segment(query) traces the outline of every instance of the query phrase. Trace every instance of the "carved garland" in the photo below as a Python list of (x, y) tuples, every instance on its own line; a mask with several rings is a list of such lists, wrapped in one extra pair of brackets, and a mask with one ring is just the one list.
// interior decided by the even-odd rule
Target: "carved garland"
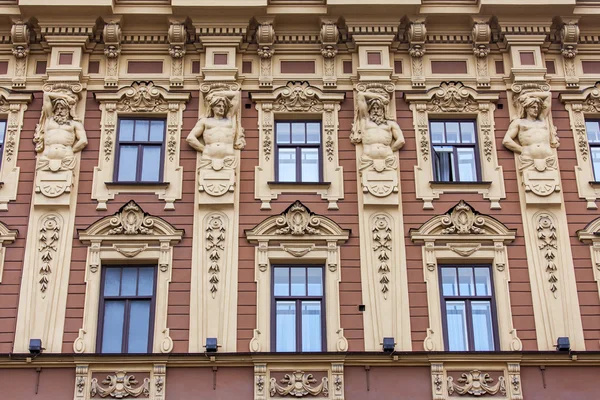
[(41, 263), (39, 274), (41, 276), (39, 281), (41, 293), (45, 293), (49, 283), (49, 277), (52, 271), (51, 266), (53, 259), (57, 252), (57, 244), (60, 238), (59, 233), (61, 228), (60, 217), (61, 216), (52, 214), (47, 216), (42, 220), (39, 238), (39, 248)]
[(542, 256), (545, 260), (545, 270), (548, 274), (548, 281), (550, 285), (550, 289), (556, 299), (556, 293), (558, 289), (557, 285), (558, 279), (556, 275), (558, 269), (556, 264), (556, 260), (558, 248), (557, 239), (557, 230), (549, 214), (541, 214), (538, 218), (537, 228), (539, 245), (538, 246)]
[(153, 228), (154, 221), (150, 218), (149, 214), (143, 212), (139, 206), (133, 200), (128, 203), (114, 216), (110, 220), (110, 224), (113, 228), (108, 231), (108, 235), (116, 235), (120, 234), (131, 235), (135, 235), (140, 234), (149, 235), (153, 233)]
[(214, 299), (218, 289), (220, 266), (221, 261), (224, 256), (223, 253), (225, 251), (226, 225), (223, 219), (224, 217), (219, 214), (214, 214), (209, 216), (206, 232), (206, 248), (208, 260), (208, 268), (210, 292)]
[(320, 384), (316, 386), (313, 386), (317, 381), (312, 374), (299, 370), (289, 374), (285, 374), (283, 378), (280, 381), (284, 386), (278, 384), (276, 378), (270, 378), (270, 391), (271, 397), (277, 395), (284, 396), (303, 397), (309, 395), (316, 396), (321, 394), (327, 397), (329, 392), (328, 385), (328, 377), (323, 377)]
[(124, 371), (117, 371), (115, 374), (107, 376), (102, 382), (105, 387), (101, 386), (98, 382), (97, 378), (92, 378), (90, 393), (92, 397), (98, 395), (103, 398), (109, 396), (114, 398), (135, 397), (142, 395), (148, 398), (150, 394), (149, 387), (150, 378), (145, 378), (140, 386), (134, 387), (140, 383), (136, 380), (134, 375), (129, 375)]
[(321, 233), (317, 228), (320, 224), (320, 220), (313, 213), (309, 212), (306, 208), (300, 201), (296, 201), (292, 206), (277, 219), (275, 224), (281, 228), (276, 230), (276, 234), (281, 235), (289, 234), (294, 235), (312, 234), (317, 235)]
[(441, 219), (441, 223), (444, 228), (442, 231), (443, 234), (486, 234), (485, 229), (482, 228), (485, 222), (483, 217), (470, 206), (461, 199), (460, 202), (453, 208)]
[(377, 215), (374, 220), (372, 229), (373, 235), (373, 250), (375, 253), (379, 264), (378, 267), (378, 272), (380, 276), (381, 292), (383, 293), (384, 299), (387, 299), (387, 294), (389, 290), (390, 279), (388, 275), (390, 272), (390, 268), (389, 264), (392, 250), (392, 231), (388, 217), (384, 215)]
[(492, 385), (493, 380), (488, 373), (485, 373), (479, 370), (474, 370), (462, 374), (458, 381), (459, 384), (455, 383), (453, 377), (449, 376), (447, 379), (448, 388), (448, 392), (451, 396), (455, 392), (459, 395), (464, 395), (481, 396), (486, 394), (493, 395), (499, 393), (504, 396), (506, 392), (505, 380), (503, 376), (498, 376), (498, 382), (494, 385)]

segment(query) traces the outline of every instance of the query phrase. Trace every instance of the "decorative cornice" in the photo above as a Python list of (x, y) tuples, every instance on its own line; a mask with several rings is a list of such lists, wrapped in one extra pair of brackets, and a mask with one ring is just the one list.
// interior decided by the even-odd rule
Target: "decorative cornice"
[(111, 102), (116, 103), (116, 107), (118, 111), (129, 112), (165, 112), (169, 110), (169, 103), (182, 102), (187, 102), (190, 97), (190, 93), (173, 93), (159, 86), (154, 85), (153, 81), (145, 82), (135, 81), (131, 86), (122, 88), (115, 93), (101, 92), (93, 93), (97, 101), (104, 102)]

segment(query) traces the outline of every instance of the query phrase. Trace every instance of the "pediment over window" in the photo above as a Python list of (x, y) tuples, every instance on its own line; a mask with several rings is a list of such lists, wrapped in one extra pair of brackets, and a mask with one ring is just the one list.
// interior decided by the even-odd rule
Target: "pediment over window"
[(502, 240), (506, 243), (509, 243), (515, 239), (516, 230), (507, 227), (495, 218), (479, 213), (470, 205), (462, 200), (444, 214), (436, 216), (427, 221), (419, 228), (410, 230), (411, 241), (433, 241), (437, 240), (454, 241), (493, 241)]
[(577, 235), (580, 241), (589, 242), (600, 242), (600, 218), (597, 218), (592, 221), (583, 229), (576, 231)]
[(98, 101), (105, 102), (115, 102), (117, 111), (124, 112), (165, 112), (169, 111), (169, 103), (186, 102), (190, 99), (190, 93), (174, 93), (154, 84), (152, 81), (147, 82), (137, 81), (130, 86), (121, 88), (117, 92), (109, 93), (107, 92), (95, 93), (95, 97)]
[(84, 230), (79, 230), (79, 237), (82, 242), (99, 241), (103, 240), (112, 241), (125, 241), (135, 239), (149, 241), (147, 240), (163, 241), (168, 240), (172, 243), (179, 242), (184, 234), (183, 230), (178, 229), (163, 219), (146, 213), (135, 201), (131, 200), (120, 208), (118, 212), (110, 216), (105, 217), (97, 221)]
[(267, 92), (251, 93), (252, 100), (258, 102), (268, 102), (272, 103), (272, 109), (277, 112), (322, 112), (324, 109), (324, 103), (338, 103), (345, 99), (345, 93), (338, 93), (324, 92), (318, 88), (310, 85), (308, 82), (297, 82), (289, 81), (286, 86), (279, 87), (271, 92)]
[(298, 241), (335, 241), (342, 243), (348, 240), (351, 231), (342, 228), (332, 220), (324, 216), (313, 213), (299, 201), (297, 201), (291, 205), (281, 214), (269, 217), (252, 229), (245, 231), (247, 239), (252, 243), (271, 240), (278, 241), (285, 241), (289, 240)]

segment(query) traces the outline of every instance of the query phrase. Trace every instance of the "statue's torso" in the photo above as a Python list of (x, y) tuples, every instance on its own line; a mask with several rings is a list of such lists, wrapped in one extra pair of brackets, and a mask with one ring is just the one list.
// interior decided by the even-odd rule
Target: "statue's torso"
[(59, 124), (51, 118), (46, 124), (44, 138), (44, 148), (43, 155), (50, 159), (63, 159), (66, 157), (73, 156), (73, 146), (75, 142), (75, 133), (73, 125)]
[(374, 159), (384, 159), (394, 154), (393, 153), (391, 146), (393, 136), (389, 120), (382, 124), (377, 124), (369, 119), (365, 122), (362, 135), (363, 150), (363, 154), (368, 157)]
[(522, 147), (522, 156), (525, 157), (535, 159), (546, 159), (554, 154), (550, 145), (551, 139), (551, 134), (548, 128), (546, 121), (542, 120), (537, 120), (533, 121), (526, 119), (521, 119), (519, 122), (519, 131), (518, 140)]
[(223, 158), (234, 155), (234, 145), (235, 133), (232, 120), (230, 119), (223, 119), (207, 118), (204, 123), (205, 127), (203, 135), (205, 145), (203, 153), (203, 157), (212, 158)]

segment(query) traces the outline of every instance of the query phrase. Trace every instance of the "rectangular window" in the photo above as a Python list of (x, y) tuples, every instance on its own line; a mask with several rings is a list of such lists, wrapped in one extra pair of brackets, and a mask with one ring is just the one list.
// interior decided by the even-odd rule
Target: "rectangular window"
[(272, 336), (274, 340), (271, 346), (273, 351), (280, 352), (318, 352), (326, 350), (325, 339), (324, 271), (320, 266), (277, 266), (273, 268), (272, 283)]
[(0, 120), (0, 167), (3, 158), (4, 144), (5, 140), (6, 128), (7, 122), (4, 120)]
[(480, 180), (479, 171), (479, 157), (477, 149), (477, 140), (476, 125), (475, 121), (463, 120), (457, 121), (430, 121), (430, 129), (433, 152), (434, 180), (438, 182), (475, 182)]
[(152, 353), (152, 342), (154, 323), (155, 289), (155, 274), (156, 268), (152, 266), (108, 266), (102, 268), (102, 281), (99, 308), (99, 323), (97, 348), (100, 353)]
[(275, 156), (276, 170), (276, 180), (279, 182), (321, 182), (322, 178), (321, 153), (321, 121), (280, 121), (276, 123), (276, 152)]
[(586, 128), (592, 163), (594, 175), (594, 181), (600, 181), (600, 120), (586, 120)]
[(449, 351), (493, 351), (499, 349), (495, 305), (493, 293), (493, 285), (490, 266), (440, 266), (441, 307), (443, 316), (445, 348)]
[(124, 183), (157, 183), (162, 182), (164, 152), (165, 120), (153, 119), (119, 119), (118, 136), (116, 152), (117, 156), (114, 181)]

